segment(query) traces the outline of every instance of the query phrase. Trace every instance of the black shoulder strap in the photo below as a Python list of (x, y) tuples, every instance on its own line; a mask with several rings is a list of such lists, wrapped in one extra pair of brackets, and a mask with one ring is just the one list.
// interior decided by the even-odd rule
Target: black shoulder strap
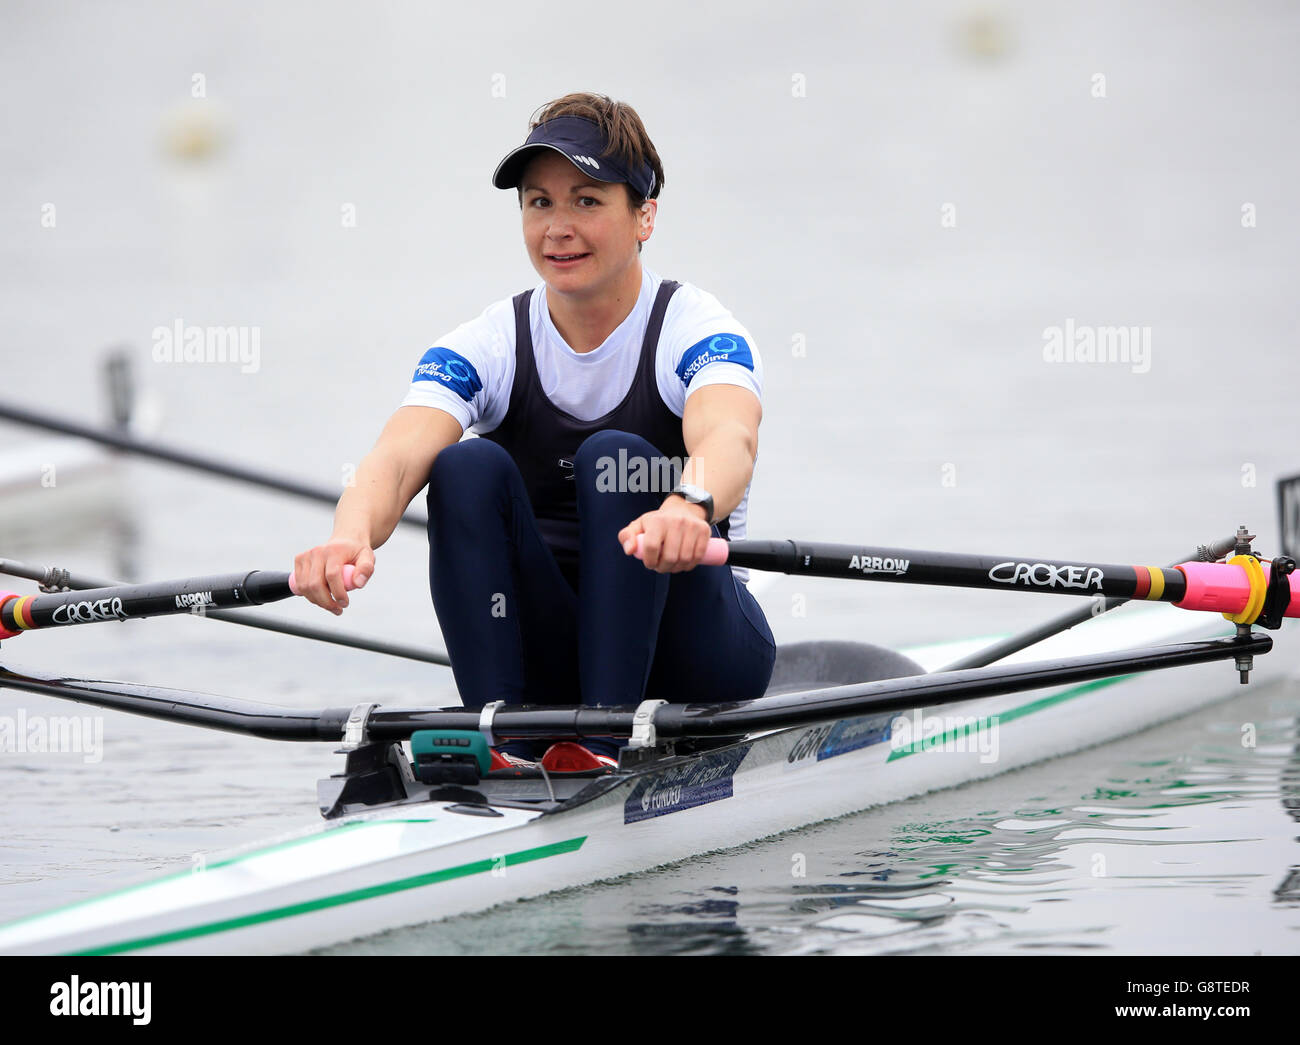
[(642, 346), (642, 358), (644, 361), (649, 351), (653, 363), (653, 353), (658, 343), (663, 323), (671, 297), (680, 286), (678, 282), (665, 279), (661, 283), (651, 310)]
[(529, 289), (514, 296), (516, 366), (510, 396), (503, 425), (513, 417), (519, 417), (518, 407), (531, 385), (535, 366), (534, 348), (531, 335), (530, 312), (530, 302), (533, 291)]

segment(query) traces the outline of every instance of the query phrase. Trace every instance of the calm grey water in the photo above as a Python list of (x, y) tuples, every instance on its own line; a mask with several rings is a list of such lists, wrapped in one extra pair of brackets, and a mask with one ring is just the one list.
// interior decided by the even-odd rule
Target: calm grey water
[[(1293, 292), (1299, 276), (1295, 112), (1300, 11), (1281, 2), (1234, 11), (1208, 4), (921, 4), (872, 8), (663, 4), (653, 62), (629, 14), (568, 21), (518, 3), (485, 15), (413, 5), (232, 5), (180, 14), (162, 3), (78, 10), (10, 3), (0, 15), (0, 78), (9, 97), (0, 144), (0, 398), (95, 420), (102, 416), (96, 365), (105, 346), (128, 344), (161, 439), (337, 487), (400, 400), (414, 360), (442, 332), (533, 281), (510, 198), (487, 179), (536, 106), (570, 89), (601, 88), (638, 106), (664, 158), (667, 183), (646, 264), (714, 291), (756, 334), (768, 375), (751, 533), (1114, 561), (1169, 561), (1245, 522), (1274, 548), (1273, 479), (1300, 469)], [(904, 950), (1296, 953), (1294, 747), (1300, 697), (1293, 686), (1237, 699), (1122, 743), (642, 877), (372, 941), (366, 950), (887, 951)], [(8, 801), (0, 812), (0, 919), (313, 821), (315, 779), (334, 767), (333, 755), (105, 715), (103, 759), (0, 754)], [(0, 555), (137, 578), (278, 567), (329, 533), (329, 509), (133, 461), (78, 475), (34, 433), (4, 426), (6, 453), (31, 471), (30, 486), (0, 503)], [(34, 635), (4, 645), (3, 657), (21, 664), (312, 705), (445, 696), (447, 672), (186, 618)], [(780, 641), (844, 636), (896, 643), (1008, 631), (1059, 610), (1050, 597), (904, 591), (779, 578), (755, 585)], [(419, 534), (402, 532), (381, 552), (375, 580), (339, 625), (304, 606), (274, 613), (417, 644), (438, 645)], [(257, 329), (258, 367), (155, 362), (153, 330), (178, 323)], [(1149, 354), (1105, 364), (1045, 361), (1045, 337), (1066, 327), (1132, 327)], [(5, 694), (2, 713), (61, 713), (54, 703)], [(808, 856), (808, 879), (790, 879), (791, 852)], [(1260, 725), (1256, 750), (1238, 743), (1244, 721)]]

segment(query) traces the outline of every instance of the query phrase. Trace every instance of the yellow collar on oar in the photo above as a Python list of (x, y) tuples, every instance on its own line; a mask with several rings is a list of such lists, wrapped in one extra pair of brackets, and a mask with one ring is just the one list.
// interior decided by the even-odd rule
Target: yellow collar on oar
[(1244, 609), (1236, 614), (1223, 613), (1225, 619), (1238, 624), (1254, 624), (1262, 611), (1267, 593), (1268, 579), (1259, 560), (1255, 556), (1248, 554), (1240, 554), (1227, 560), (1228, 564), (1241, 566), (1245, 569), (1250, 585), (1250, 596)]

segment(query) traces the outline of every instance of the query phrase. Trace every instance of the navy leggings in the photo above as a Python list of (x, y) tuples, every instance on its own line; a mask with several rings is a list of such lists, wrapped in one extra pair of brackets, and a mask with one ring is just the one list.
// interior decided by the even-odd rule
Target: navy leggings
[(508, 704), (635, 705), (647, 697), (677, 702), (724, 702), (760, 696), (770, 680), (775, 654), (774, 639), (759, 605), (727, 566), (701, 566), (678, 574), (657, 574), (623, 551), (616, 534), (632, 520), (662, 504), (663, 493), (597, 490), (598, 459), (617, 455), (662, 457), (647, 440), (610, 429), (588, 437), (573, 459), (579, 520), (579, 557), (568, 578), (541, 535), (518, 468), (503, 448), (485, 439), (464, 440), (440, 452), (431, 471), (428, 492), (431, 593), (462, 700), (469, 709), (500, 699)]

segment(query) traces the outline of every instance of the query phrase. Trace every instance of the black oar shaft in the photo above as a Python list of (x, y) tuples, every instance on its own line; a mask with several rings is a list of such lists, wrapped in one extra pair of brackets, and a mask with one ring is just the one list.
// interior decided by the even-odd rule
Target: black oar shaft
[(1087, 596), (1150, 599), (1169, 602), (1181, 601), (1186, 591), (1186, 579), (1177, 569), (1129, 565), (1076, 562), (1025, 557), (964, 554), (814, 542), (742, 540), (727, 546), (727, 561), (730, 565), (800, 575), (999, 590), (1015, 589)]
[(13, 632), (116, 620), (126, 620), (171, 614), (204, 612), (208, 609), (254, 606), (290, 597), (289, 573), (254, 571), (246, 573), (178, 581), (129, 585), (10, 598), (0, 608), (0, 629)]
[[(371, 652), (445, 666), (451, 664), (447, 654), (403, 644), (362, 637), (250, 614), (237, 610), (204, 610), (203, 617), (270, 632)], [(121, 582), (72, 573), (64, 569), (33, 566), (0, 557), (0, 573), (27, 578), (49, 588), (83, 590), (118, 586)]]
[(1066, 613), (976, 651), (940, 669), (946, 671), (954, 671), (987, 666), (1078, 625), (1126, 604), (1132, 600), (1122, 598), (1108, 598), (1089, 606), (1077, 607)]
[(128, 683), (60, 677), (28, 670), (18, 671), (0, 665), (0, 687), (47, 695), (86, 704), (184, 724), (278, 740), (339, 742), (351, 709), (296, 709), (225, 697)]
[[(653, 712), (654, 728), (660, 737), (726, 736), (967, 701), (984, 697), (1084, 682), (1123, 674), (1263, 655), (1273, 647), (1270, 635), (1254, 632), (1250, 636), (1206, 640), (1026, 664), (905, 677), (720, 704), (662, 705)], [(349, 714), (348, 709), (298, 709), (133, 684), (59, 677), (0, 667), (0, 685), (168, 720), (277, 739), (339, 741)], [(495, 738), (534, 738), (626, 737), (632, 735), (636, 709), (631, 707), (500, 708), (490, 723)], [(366, 735), (372, 741), (399, 741), (422, 729), (479, 730), (481, 712), (462, 709), (376, 707), (365, 722)]]
[(1271, 636), (1254, 632), (1247, 638), (1225, 638), (1000, 667), (937, 673), (762, 698), (736, 705), (669, 705), (655, 715), (655, 729), (662, 736), (721, 736), (825, 721), (846, 715), (863, 715), (923, 708), (1048, 687), (1074, 684), (1140, 671), (1156, 670), (1264, 654), (1273, 648)]
[[(1090, 606), (1077, 607), (1032, 628), (985, 647), (940, 669), (946, 672), (987, 666), (1028, 647), (1126, 604), (1131, 599), (1115, 597), (1105, 599)], [(1190, 561), (1215, 561), (1231, 553), (1236, 542), (1236, 537), (1227, 537), (1199, 547), (1193, 554), (1178, 560), (1167, 568), (1174, 569), (1178, 563)]]
[[(492, 721), (493, 736), (502, 739), (542, 738), (627, 737), (632, 733), (636, 708), (627, 706), (597, 707), (568, 706), (546, 707), (520, 707), (500, 709)], [(372, 712), (367, 721), (367, 733), (371, 740), (390, 741), (408, 739), (416, 730), (435, 729), (478, 731), (480, 727), (480, 710), (379, 707)]]
[[(0, 419), (89, 440), (116, 450), (335, 506), (339, 499), (339, 491), (225, 461), (206, 455), (140, 439), (124, 431), (100, 428), (0, 401)], [(427, 529), (427, 520), (418, 516), (405, 515), (399, 521), (404, 524)]]

